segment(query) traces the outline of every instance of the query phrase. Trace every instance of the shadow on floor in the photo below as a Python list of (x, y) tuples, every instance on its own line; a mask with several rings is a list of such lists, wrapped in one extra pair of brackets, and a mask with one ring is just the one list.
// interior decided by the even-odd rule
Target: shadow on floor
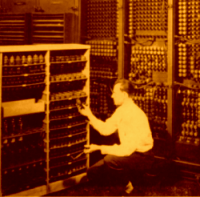
[[(129, 196), (200, 196), (200, 186), (199, 182), (193, 180), (186, 180), (168, 171), (160, 175), (156, 176), (152, 176), (146, 175), (137, 179), (138, 180), (132, 180), (134, 186), (134, 190), (132, 192)], [(117, 185), (117, 184), (109, 186), (105, 185), (98, 185), (94, 183), (89, 182), (85, 182), (70, 188), (57, 192), (46, 195), (49, 196), (125, 196), (124, 189), (121, 185)]]
[[(200, 189), (199, 185), (195, 182), (190, 181), (186, 180), (181, 180), (172, 185), (157, 184), (152, 186), (148, 185), (136, 185), (135, 184), (133, 192), (129, 195), (132, 196), (199, 196), (200, 194)], [(106, 186), (94, 185), (88, 182), (87, 183), (83, 183), (65, 190), (50, 194), (47, 196), (123, 196), (125, 195), (122, 187), (120, 186)]]

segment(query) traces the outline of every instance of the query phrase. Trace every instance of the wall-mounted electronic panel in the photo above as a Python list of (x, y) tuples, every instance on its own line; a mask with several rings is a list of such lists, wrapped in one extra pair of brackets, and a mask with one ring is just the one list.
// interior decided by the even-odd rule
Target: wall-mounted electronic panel
[(0, 45), (17, 45), (28, 44), (28, 34), (30, 30), (29, 31), (28, 19), (28, 15), (26, 14), (0, 14)]
[(127, 0), (127, 9), (126, 18), (128, 26), (126, 42), (128, 42), (127, 48), (130, 48), (130, 60), (127, 64), (127, 72), (129, 80), (133, 83), (135, 90), (133, 97), (133, 99), (137, 105), (141, 107), (147, 115), (149, 120), (155, 142), (154, 150), (156, 155), (162, 155), (166, 154), (162, 150), (161, 146), (165, 146), (165, 141), (168, 137), (168, 71), (167, 48), (167, 30), (168, 26), (167, 22), (168, 18), (168, 1), (159, 1), (161, 0), (151, 1)]
[(168, 23), (168, 9), (167, 11), (168, 5), (168, 1), (166, 0), (145, 1), (136, 0), (129, 0), (128, 2), (129, 6), (128, 13), (129, 11), (128, 21), (129, 24), (128, 33), (131, 38), (136, 38), (134, 37), (142, 38), (140, 37), (149, 38), (154, 37), (154, 36), (162, 38), (166, 36), (167, 36)]
[(114, 110), (115, 107), (111, 98), (111, 92), (114, 81), (118, 78), (118, 52), (119, 20), (119, 0), (100, 1), (102, 0), (85, 0), (82, 4), (83, 8), (82, 15), (84, 19), (82, 22), (84, 25), (82, 24), (84, 31), (82, 37), (83, 42), (91, 46), (91, 77), (90, 75), (91, 83), (91, 108), (94, 114), (100, 118), (104, 119), (110, 116)]
[(200, 56), (199, 52), (200, 46), (199, 42), (200, 36), (199, 37), (200, 30), (199, 26), (200, 24), (199, 15), (200, 9), (200, 5), (198, 0), (190, 1), (182, 0), (178, 0), (176, 4), (176, 13), (177, 11), (176, 20), (176, 41), (175, 45), (176, 59), (176, 65), (175, 69), (176, 79), (175, 83), (176, 99), (175, 111), (176, 111), (177, 122), (175, 131), (176, 141), (176, 152), (177, 158), (182, 159), (180, 160), (196, 163), (200, 163), (199, 157), (198, 156), (200, 148), (200, 120), (199, 113), (200, 79)]

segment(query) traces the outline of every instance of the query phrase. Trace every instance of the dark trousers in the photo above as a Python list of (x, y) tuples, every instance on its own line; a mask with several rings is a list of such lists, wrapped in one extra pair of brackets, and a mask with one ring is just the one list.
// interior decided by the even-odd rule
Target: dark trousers
[(129, 182), (128, 181), (132, 179), (133, 174), (139, 174), (137, 173), (146, 171), (151, 168), (153, 161), (153, 154), (151, 150), (144, 153), (135, 152), (133, 153), (129, 156), (122, 156), (122, 157), (111, 155), (107, 155), (102, 159), (90, 167), (87, 172), (88, 179), (93, 182), (96, 182), (102, 184), (107, 184), (120, 183), (124, 185), (125, 185)]

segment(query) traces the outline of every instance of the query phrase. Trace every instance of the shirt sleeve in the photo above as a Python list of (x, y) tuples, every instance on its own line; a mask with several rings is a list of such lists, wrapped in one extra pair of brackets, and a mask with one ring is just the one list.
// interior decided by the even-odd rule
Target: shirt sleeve
[(105, 121), (105, 122), (99, 119), (94, 116), (93, 115), (90, 119), (90, 124), (102, 135), (110, 135), (115, 132), (118, 128), (117, 123), (118, 125), (118, 120), (119, 120), (117, 112), (113, 112), (115, 113), (109, 118)]

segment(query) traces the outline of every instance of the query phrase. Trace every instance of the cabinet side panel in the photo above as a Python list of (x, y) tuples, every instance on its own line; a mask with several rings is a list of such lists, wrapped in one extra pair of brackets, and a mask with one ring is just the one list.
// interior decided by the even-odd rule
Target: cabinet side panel
[[(0, 53), (0, 66), (1, 64), (0, 71), (0, 81), (1, 79), (0, 84), (0, 110), (1, 108), (2, 98), (2, 86), (1, 88), (2, 84), (2, 53)], [(1, 179), (2, 175), (0, 170), (0, 196), (2, 196), (2, 177)], [(1, 110), (0, 115), (0, 127), (1, 125), (0, 129), (1, 129), (2, 128), (1, 124), (2, 126), (2, 121), (1, 123), (2, 117), (2, 110)], [(0, 130), (0, 134), (0, 139), (2, 139), (2, 131)], [(0, 151), (0, 159), (2, 160), (1, 148)], [(2, 140), (0, 140), (0, 148), (1, 146)], [(1, 167), (1, 163), (2, 163), (0, 160), (0, 169), (2, 169)]]

